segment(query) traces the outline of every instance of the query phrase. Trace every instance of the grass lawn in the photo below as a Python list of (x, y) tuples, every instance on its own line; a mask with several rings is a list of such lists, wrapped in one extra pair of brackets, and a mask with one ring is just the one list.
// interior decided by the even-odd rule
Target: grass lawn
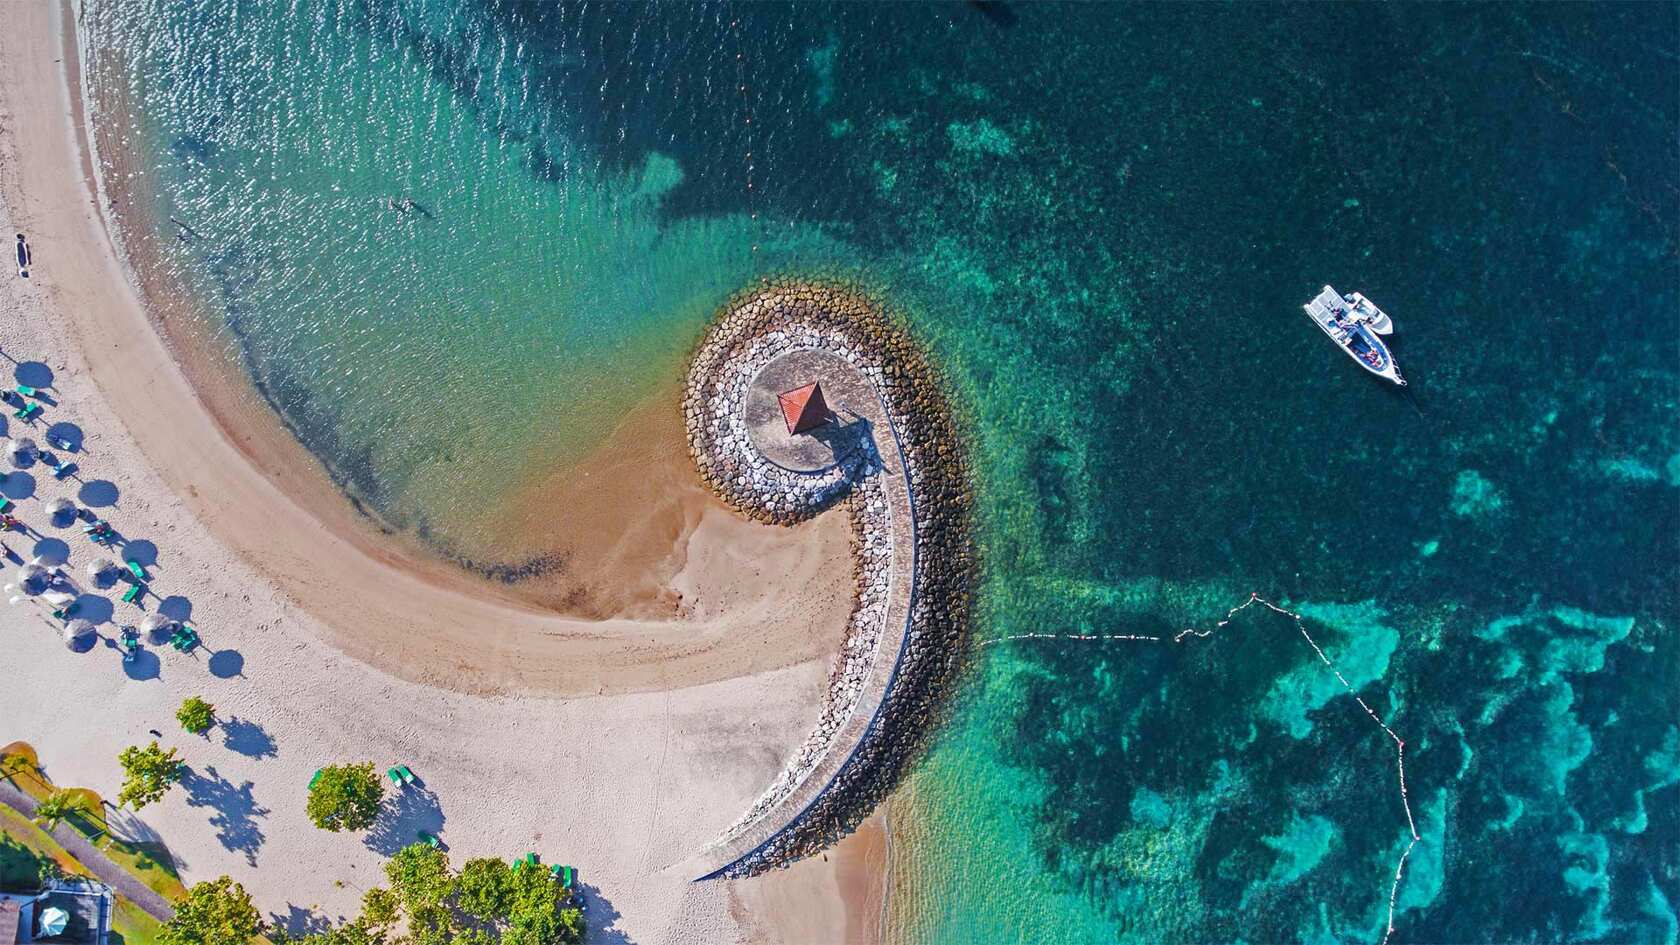
[(37, 888), (39, 865), (46, 860), (55, 860), (65, 873), (75, 875), (91, 875), (58, 842), (38, 827), (28, 818), (8, 806), (0, 804), (0, 887), (8, 891), (29, 891)]

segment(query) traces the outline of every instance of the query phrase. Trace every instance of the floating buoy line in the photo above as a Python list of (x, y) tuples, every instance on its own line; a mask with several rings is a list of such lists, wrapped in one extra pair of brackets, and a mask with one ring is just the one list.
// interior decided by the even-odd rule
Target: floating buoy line
[(1187, 628), (1170, 637), (1135, 634), (1069, 634), (1033, 633), (1009, 635), (981, 641), (980, 648), (1006, 642), (1040, 640), (1091, 642), (1159, 642), (1182, 643), (1187, 636), (1205, 640), (1223, 629), (1241, 612), (1257, 604), (1292, 619), (1297, 629), (1319, 659), (1335, 676), (1347, 693), (1395, 745), (1399, 792), (1407, 822), (1410, 840), (1396, 863), (1388, 900), (1388, 920), (1380, 945), (1387, 945), (1394, 932), (1398, 890), (1404, 874), (1405, 865), (1412, 851), (1421, 839), (1410, 804), (1404, 765), (1405, 742), (1356, 691), (1307, 630), (1303, 616), (1252, 592), (1247, 600), (1229, 610), (1224, 618), (1207, 630)]

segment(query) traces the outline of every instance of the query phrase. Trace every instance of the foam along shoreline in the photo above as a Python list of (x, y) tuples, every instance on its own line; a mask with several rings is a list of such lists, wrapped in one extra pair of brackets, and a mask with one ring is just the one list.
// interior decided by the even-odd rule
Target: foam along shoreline
[[(684, 405), (695, 460), (711, 487), (742, 514), (787, 526), (808, 520), (841, 503), (852, 528), (858, 601), (830, 681), (819, 724), (765, 793), (698, 861), (702, 877), (747, 876), (808, 856), (852, 829), (892, 790), (936, 719), (966, 636), (973, 558), (968, 528), (971, 500), (954, 422), (930, 367), (911, 340), (870, 300), (833, 283), (782, 282), (742, 296), (727, 306), (699, 348), (691, 366)], [(795, 435), (793, 420), (778, 424), (777, 391), (817, 382), (836, 415), (835, 423)]]
[[(60, 312), (73, 313), (66, 327), (116, 414), (139, 443), (148, 464), (211, 531), (299, 606), (322, 619), (333, 645), (405, 679), (472, 692), (572, 695), (650, 690), (703, 683), (823, 658), (831, 652), (849, 607), (841, 579), (823, 587), (822, 575), (840, 561), (846, 539), (842, 524), (817, 522), (793, 536), (740, 523), (690, 476), (679, 509), (665, 511), (683, 530), (666, 535), (665, 570), (686, 595), (730, 602), (727, 608), (626, 618), (580, 619), (556, 615), (502, 595), (446, 564), (410, 554), (368, 527), (324, 473), (268, 411), (241, 409), (235, 384), (212, 381), (196, 391), (127, 279), (134, 273), (161, 329), (189, 320), (172, 317), (172, 307), (188, 303), (159, 280), (142, 238), (123, 246), (89, 196), (98, 192), (120, 215), (139, 203), (122, 192), (130, 182), (121, 155), (90, 155), (78, 121), (32, 137), (30, 151), (42, 160), (19, 163), (23, 204), (54, 208), (31, 225), (37, 260), (80, 260), (79, 278), (43, 282)], [(213, 360), (173, 333), (168, 338), (198, 380)], [(821, 592), (793, 599), (783, 591), (815, 582)], [(51, 45), (73, 62), (75, 45)], [(96, 172), (96, 164), (117, 168), (109, 179)], [(756, 557), (764, 564), (762, 572), (740, 565)], [(354, 602), (354, 622), (343, 620), (346, 602)], [(634, 517), (642, 506), (626, 501), (625, 516)], [(129, 252), (133, 266), (126, 272), (120, 249)], [(673, 462), (682, 456), (681, 443), (672, 443)], [(84, 177), (63, 173), (79, 166)]]
[[(500, 601), (480, 601), (381, 559), (314, 517), (268, 476), (313, 484), (319, 475), (250, 464), (241, 431), (223, 434), (152, 327), (92, 199), (92, 165), (80, 146), (72, 11), (69, 3), (18, 5), (0, 40), (0, 220), (29, 236), (37, 263), (31, 279), (0, 282), (0, 351), (51, 374), (48, 423), (75, 422), (85, 435), (76, 457), (88, 479), (109, 479), (120, 492), (104, 513), (129, 538), (155, 544), (151, 592), (189, 610), (210, 659), (148, 645), (135, 664), (124, 664), (112, 645), (74, 653), (35, 607), (0, 608), (10, 658), (0, 703), (5, 738), (36, 744), (58, 781), (117, 795), (117, 751), (167, 729), (184, 696), (204, 696), (224, 722), (208, 739), (168, 735), (194, 773), (132, 826), (162, 836), (189, 883), (229, 873), (282, 923), (355, 914), (365, 880), (416, 824), (444, 838), (453, 857), (506, 856), (534, 847), (583, 866), (593, 921), (641, 942), (727, 941), (767, 928), (770, 940), (788, 940), (783, 910), (737, 912), (737, 884), (693, 885), (679, 866), (743, 810), (815, 723), (825, 672), (851, 604), (844, 522), (814, 522), (794, 533), (746, 522), (709, 497), (674, 550), (691, 589), (736, 580), (698, 620), (622, 622), (554, 621)], [(326, 834), (308, 825), (300, 799), (311, 772), (329, 760), (402, 760), (426, 781), (368, 836)], [(845, 920), (834, 865), (810, 863), (801, 905)], [(38, 476), (36, 495), (20, 501), (19, 517), (57, 537), (39, 506), (78, 486)], [(75, 541), (68, 567), (79, 571), (99, 549)], [(589, 803), (556, 804), (549, 788), (558, 780)], [(750, 892), (775, 898), (779, 877), (756, 881)], [(801, 602), (782, 599), (783, 579), (801, 585)], [(841, 941), (846, 929), (830, 924), (814, 939)], [(104, 621), (95, 630), (109, 644), (118, 628)], [(120, 603), (115, 620), (138, 619)]]

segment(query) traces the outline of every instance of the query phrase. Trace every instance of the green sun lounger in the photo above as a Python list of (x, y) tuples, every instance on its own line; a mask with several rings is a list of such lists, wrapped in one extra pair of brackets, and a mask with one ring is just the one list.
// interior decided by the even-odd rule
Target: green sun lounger
[(8, 499), (0, 498), (0, 514), (7, 513), (16, 507), (15, 503)]
[(129, 570), (137, 580), (144, 581), (146, 577), (145, 573), (141, 566), (135, 561), (129, 560), (125, 562)]
[(417, 835), (419, 841), (428, 845), (434, 848), (441, 848), (441, 842), (438, 837), (424, 830), (418, 830)]
[(37, 389), (29, 386), (20, 384), (15, 387), (15, 391), (19, 394), (26, 397), (32, 397), (36, 395)]
[(310, 780), (308, 785), (309, 789), (313, 789), (320, 780), (324, 773), (324, 769), (317, 769)]
[(136, 583), (131, 585), (123, 594), (121, 600), (126, 603), (133, 603), (141, 596), (145, 589), (144, 585)]
[(404, 784), (412, 784), (416, 779), (414, 774), (406, 764), (399, 764), (394, 769)]
[(400, 788), (403, 784), (402, 778), (396, 767), (388, 769), (387, 774), (392, 783)]
[(42, 411), (41, 405), (37, 403), (31, 403), (23, 408), (14, 412), (13, 416), (18, 419), (27, 421), (31, 419)]

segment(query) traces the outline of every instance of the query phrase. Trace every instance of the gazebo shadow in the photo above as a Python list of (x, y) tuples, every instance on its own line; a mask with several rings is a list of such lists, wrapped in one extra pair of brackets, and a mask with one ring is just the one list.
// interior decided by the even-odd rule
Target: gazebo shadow
[(822, 443), (829, 449), (836, 462), (848, 467), (848, 471), (852, 476), (870, 475), (883, 468), (873, 425), (866, 417), (847, 411), (844, 415), (838, 412), (831, 413), (832, 421), (805, 434)]

